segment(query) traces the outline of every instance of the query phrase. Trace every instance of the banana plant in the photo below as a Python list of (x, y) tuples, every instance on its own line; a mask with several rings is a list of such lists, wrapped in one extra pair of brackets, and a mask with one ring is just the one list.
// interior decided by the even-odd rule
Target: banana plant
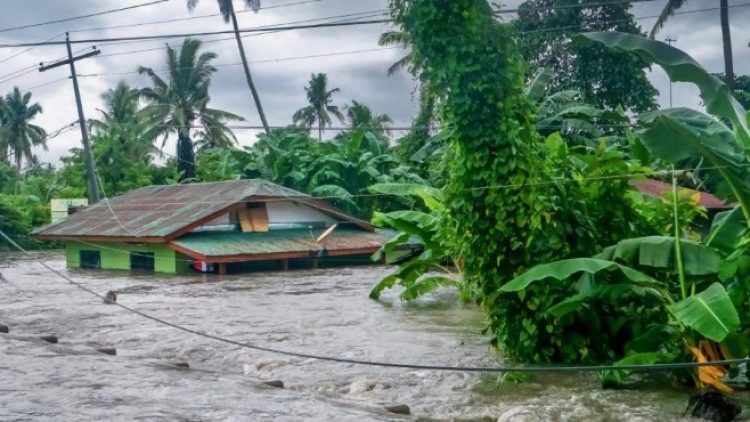
[(707, 113), (685, 108), (674, 108), (647, 113), (638, 117), (639, 122), (644, 128), (639, 134), (643, 142), (655, 157), (677, 165), (686, 158), (699, 159), (710, 165), (708, 171), (717, 172), (728, 187), (733, 200), (740, 206), (737, 211), (743, 214), (746, 226), (750, 228), (750, 173), (748, 173), (750, 144), (749, 116), (747, 112), (733, 96), (728, 86), (720, 79), (710, 73), (686, 53), (667, 44), (632, 34), (613, 32), (593, 32), (581, 34), (584, 38), (601, 43), (608, 47), (632, 52), (648, 62), (661, 66), (673, 82), (685, 82), (694, 84), (698, 88)]
[[(446, 237), (440, 235), (441, 219), (444, 214), (444, 199), (441, 191), (428, 186), (411, 183), (385, 183), (371, 186), (369, 190), (374, 193), (414, 197), (419, 199), (428, 212), (416, 210), (396, 211), (388, 213), (375, 212), (373, 222), (376, 226), (387, 227), (397, 230), (398, 234), (386, 243), (373, 257), (377, 262), (384, 257), (387, 263), (400, 263), (398, 268), (379, 282), (371, 291), (370, 298), (378, 299), (384, 290), (392, 288), (397, 284), (404, 288), (400, 295), (402, 300), (412, 300), (431, 292), (441, 287), (461, 288), (462, 283), (461, 260), (452, 254), (454, 248), (445, 242)], [(404, 258), (404, 247), (419, 244), (419, 253)]]
[[(673, 81), (690, 82), (698, 87), (708, 113), (682, 108), (662, 110), (637, 116), (643, 129), (637, 133), (652, 156), (668, 163), (678, 164), (689, 158), (699, 157), (722, 177), (738, 206), (715, 220), (710, 233), (703, 243), (681, 239), (675, 199), (674, 237), (660, 236), (624, 240), (591, 258), (578, 258), (539, 265), (520, 275), (501, 287), (499, 294), (520, 294), (535, 283), (552, 282), (573, 286), (574, 294), (559, 298), (559, 302), (544, 311), (557, 318), (576, 312), (585, 312), (587, 305), (594, 301), (612, 301), (625, 295), (632, 301), (656, 300), (664, 317), (648, 332), (637, 338), (629, 338), (626, 355), (614, 364), (651, 363), (673, 360), (688, 350), (700, 361), (717, 360), (720, 355), (727, 358), (740, 358), (748, 356), (750, 345), (747, 335), (750, 319), (746, 311), (750, 288), (750, 259), (745, 252), (746, 232), (750, 219), (750, 175), (747, 171), (750, 142), (747, 113), (733, 97), (725, 83), (709, 73), (687, 54), (668, 45), (629, 33), (582, 33), (585, 38), (634, 53), (649, 62), (661, 65)], [(700, 385), (710, 385), (723, 391), (729, 390), (721, 381), (724, 371), (705, 367), (698, 370), (696, 379)], [(622, 380), (628, 374), (618, 373), (615, 379)], [(673, 176), (673, 195), (678, 196)]]

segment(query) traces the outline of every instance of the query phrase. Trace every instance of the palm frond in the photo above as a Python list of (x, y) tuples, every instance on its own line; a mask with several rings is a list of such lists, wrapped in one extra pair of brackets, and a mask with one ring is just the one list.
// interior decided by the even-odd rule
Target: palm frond
[(677, 12), (677, 10), (681, 8), (686, 5), (688, 0), (668, 0), (667, 4), (666, 4), (657, 20), (654, 24), (650, 32), (649, 36), (653, 39), (658, 31), (663, 27), (668, 19)]

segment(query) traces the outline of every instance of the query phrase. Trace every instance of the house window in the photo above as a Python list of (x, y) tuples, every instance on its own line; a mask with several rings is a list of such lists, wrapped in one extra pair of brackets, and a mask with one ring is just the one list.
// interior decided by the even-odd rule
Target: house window
[(85, 251), (81, 250), (79, 254), (80, 267), (86, 269), (101, 269), (101, 262), (100, 251)]
[(154, 252), (130, 252), (130, 267), (132, 271), (154, 272)]

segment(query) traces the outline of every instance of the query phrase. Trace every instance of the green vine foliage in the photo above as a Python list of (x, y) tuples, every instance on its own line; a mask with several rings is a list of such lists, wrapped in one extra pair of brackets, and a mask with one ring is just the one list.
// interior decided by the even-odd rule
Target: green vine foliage
[[(595, 361), (613, 358), (614, 345), (635, 334), (609, 328), (626, 325), (627, 319), (639, 314), (637, 309), (593, 308), (592, 312), (607, 317), (595, 318), (580, 313), (560, 320), (540, 310), (552, 306), (564, 287), (552, 284), (540, 284), (519, 293), (500, 294), (500, 287), (518, 273), (538, 263), (572, 256), (588, 256), (601, 247), (643, 230), (641, 220), (626, 200), (627, 181), (599, 179), (587, 182), (585, 178), (632, 171), (622, 156), (603, 147), (574, 159), (559, 135), (553, 135), (544, 143), (534, 127), (535, 108), (524, 93), (524, 64), (512, 27), (493, 20), (489, 5), (483, 0), (392, 0), (394, 18), (411, 37), (413, 62), (420, 69), (422, 82), (439, 100), (439, 115), (450, 158), (449, 179), (444, 191), (448, 217), (443, 222), (443, 234), (452, 238), (457, 249), (454, 253), (464, 269), (464, 282), (476, 287), (479, 302), (488, 314), (488, 330), (507, 357), (523, 361)], [(622, 320), (620, 326), (609, 320)]]

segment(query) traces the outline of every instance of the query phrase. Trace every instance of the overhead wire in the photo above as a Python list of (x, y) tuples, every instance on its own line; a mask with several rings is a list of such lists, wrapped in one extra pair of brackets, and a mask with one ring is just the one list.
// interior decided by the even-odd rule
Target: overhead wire
[(155, 0), (149, 2), (113, 9), (103, 11), (89, 14), (72, 17), (53, 20), (49, 21), (6, 28), (1, 28), (0, 33), (2, 33), (24, 29), (34, 28), (54, 24), (61, 23), (109, 14), (150, 6), (170, 1), (168, 0)]
[[(254, 64), (263, 64), (299, 60), (347, 55), (385, 51), (397, 49), (401, 47), (380, 47), (378, 48), (364, 49), (345, 51), (299, 56), (291, 56), (258, 60), (251, 60), (247, 63)], [(80, 77), (96, 77), (112, 75), (128, 75), (141, 73), (137, 71), (110, 72), (90, 73), (84, 73), (77, 75)], [(214, 67), (222, 67), (239, 66), (243, 64), (242, 62), (236, 62), (232, 63), (222, 63), (210, 64)], [(174, 69), (166, 68), (161, 68), (157, 69), (151, 69), (157, 72), (168, 72)], [(175, 70), (179, 70), (184, 68), (177, 67)]]
[[(106, 43), (120, 41), (135, 41), (160, 40), (177, 38), (198, 37), (217, 35), (227, 35), (234, 34), (236, 31), (228, 30), (210, 31), (180, 33), (153, 35), (131, 36), (94, 38), (70, 40), (70, 44), (79, 44), (84, 43), (89, 44)], [(288, 31), (310, 29), (330, 28), (390, 23), (391, 19), (377, 19), (372, 20), (332, 23), (324, 23), (304, 25), (292, 25), (275, 27), (275, 31)], [(0, 44), (0, 48), (13, 48), (34, 46), (65, 45), (65, 42), (52, 41), (44, 42), (6, 43)], [(237, 31), (244, 34), (251, 33), (264, 32), (268, 29), (250, 28), (246, 28)]]
[[(186, 21), (190, 21), (200, 19), (224, 16), (220, 13), (215, 13), (196, 16), (192, 16), (145, 22), (140, 22), (128, 24), (106, 26), (91, 28), (87, 28), (68, 31), (71, 33), (77, 33), (98, 31), (145, 26)], [(311, 3), (318, 3), (324, 0), (304, 0), (294, 2), (268, 6), (261, 6), (258, 11), (294, 6)], [(250, 10), (242, 10), (235, 12), (236, 14), (247, 13), (251, 12), (256, 14), (256, 11)]]
[[(34, 46), (33, 46), (28, 48), (0, 59), (0, 64), (4, 63), (15, 58), (31, 51), (38, 47)], [(45, 40), (46, 41), (50, 41), (55, 39), (63, 35), (64, 35), (64, 33), (60, 33)]]
[(657, 0), (614, 0), (610, 1), (597, 3), (583, 3), (577, 4), (559, 5), (535, 7), (530, 7), (507, 9), (499, 9), (492, 12), (496, 15), (505, 14), (516, 14), (521, 11), (552, 11), (572, 9), (583, 9), (603, 7), (607, 6), (623, 4), (642, 3), (655, 1)]

